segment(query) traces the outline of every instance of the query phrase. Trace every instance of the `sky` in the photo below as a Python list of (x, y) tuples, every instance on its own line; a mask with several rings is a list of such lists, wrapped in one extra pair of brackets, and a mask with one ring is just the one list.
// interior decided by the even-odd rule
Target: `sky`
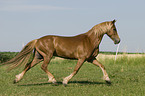
[[(121, 40), (119, 51), (122, 52), (140, 52), (145, 53), (145, 0), (0, 0), (0, 52), (6, 51), (17, 52), (21, 50), (23, 46), (33, 39), (37, 39), (46, 35), (73, 36), (84, 33), (90, 30), (93, 26), (102, 22), (109, 21), (116, 19), (116, 24), (117, 30)], [(106, 35), (105, 35), (100, 45), (100, 51), (111, 51), (115, 52), (117, 48), (117, 45), (114, 45), (113, 41)]]

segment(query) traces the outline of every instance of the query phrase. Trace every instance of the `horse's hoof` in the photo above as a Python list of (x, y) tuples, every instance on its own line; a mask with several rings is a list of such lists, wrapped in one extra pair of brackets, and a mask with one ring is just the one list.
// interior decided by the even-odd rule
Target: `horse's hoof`
[(65, 88), (66, 86), (67, 88), (67, 84), (63, 84)]
[(111, 81), (110, 80), (106, 80), (106, 83), (110, 85), (111, 85)]
[(58, 83), (57, 82), (53, 82), (53, 86), (58, 86)]
[(68, 85), (65, 83), (63, 83), (64, 87), (66, 87)]
[(14, 79), (13, 84), (16, 84), (18, 82), (15, 80)]

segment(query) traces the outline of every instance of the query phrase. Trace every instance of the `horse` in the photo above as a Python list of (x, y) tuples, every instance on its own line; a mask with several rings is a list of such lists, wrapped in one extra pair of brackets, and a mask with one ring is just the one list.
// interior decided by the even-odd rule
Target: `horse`
[(28, 70), (36, 65), (42, 61), (43, 61), (42, 65), (41, 66), (42, 69), (48, 76), (49, 81), (47, 82), (56, 84), (57, 82), (54, 76), (48, 71), (47, 67), (49, 63), (53, 56), (56, 56), (68, 59), (74, 59), (78, 60), (76, 65), (72, 73), (68, 76), (64, 78), (62, 83), (65, 85), (67, 85), (70, 79), (77, 74), (77, 73), (85, 61), (90, 62), (90, 63), (100, 67), (103, 73), (103, 78), (107, 83), (111, 84), (110, 78), (109, 77), (105, 69), (104, 65), (101, 64), (96, 58), (99, 53), (99, 46), (102, 39), (105, 34), (107, 34), (114, 42), (114, 44), (118, 44), (120, 43), (120, 39), (115, 25), (116, 20), (112, 20), (114, 21), (108, 21), (98, 24), (91, 28), (88, 32), (78, 35), (70, 37), (63, 36), (49, 35), (42, 37), (38, 39), (33, 40), (26, 44), (22, 50), (12, 59), (2, 64), (9, 64), (12, 66), (9, 66), (9, 70), (13, 69), (21, 65), (24, 65), (25, 67), (24, 69), (20, 74), (16, 75), (14, 82), (15, 83), (19, 82), (23, 77), (24, 75)]

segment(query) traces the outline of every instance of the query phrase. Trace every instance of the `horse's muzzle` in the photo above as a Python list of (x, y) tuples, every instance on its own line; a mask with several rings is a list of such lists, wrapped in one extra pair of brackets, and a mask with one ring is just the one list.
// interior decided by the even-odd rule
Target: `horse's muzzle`
[(120, 37), (119, 39), (115, 39), (114, 42), (114, 44), (119, 44), (121, 40), (120, 41)]

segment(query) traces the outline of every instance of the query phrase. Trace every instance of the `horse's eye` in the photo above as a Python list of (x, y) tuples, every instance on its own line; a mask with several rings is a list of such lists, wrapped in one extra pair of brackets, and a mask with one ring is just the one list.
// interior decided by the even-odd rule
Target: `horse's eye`
[(118, 30), (114, 29), (112, 30), (116, 31)]

